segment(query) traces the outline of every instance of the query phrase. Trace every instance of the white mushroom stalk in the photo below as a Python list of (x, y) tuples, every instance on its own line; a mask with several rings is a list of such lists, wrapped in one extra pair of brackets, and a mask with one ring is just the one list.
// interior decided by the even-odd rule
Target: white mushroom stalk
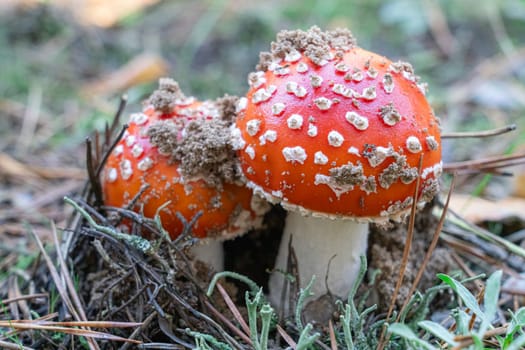
[(191, 248), (191, 253), (195, 258), (197, 260), (204, 262), (218, 271), (222, 271), (224, 268), (224, 255), (223, 250), (222, 241), (214, 240), (206, 240), (208, 241), (200, 242), (192, 247)]
[(311, 291), (316, 297), (321, 296), (329, 292), (335, 296), (346, 297), (354, 283), (360, 267), (360, 255), (366, 255), (369, 228), (369, 224), (348, 220), (336, 220), (328, 218), (322, 218), (309, 216), (305, 217), (299, 213), (291, 211), (287, 215), (285, 228), (275, 265), (277, 269), (283, 272), (276, 271), (271, 275), (269, 284), (270, 300), (274, 305), (279, 305), (282, 291), (284, 287), (285, 275), (289, 252), (288, 242), (292, 239), (292, 246), (298, 261), (298, 267), (300, 285), (304, 287), (314, 275), (316, 280), (312, 287)]

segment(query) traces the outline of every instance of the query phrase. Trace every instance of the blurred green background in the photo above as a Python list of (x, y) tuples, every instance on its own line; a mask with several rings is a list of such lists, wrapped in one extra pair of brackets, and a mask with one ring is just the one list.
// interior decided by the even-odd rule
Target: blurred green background
[[(525, 0), (394, 0), (390, 1), (368, 0), (274, 0), (258, 2), (244, 0), (200, 1), (157, 1), (153, 0), (103, 1), (26, 1), (4, 1), (0, 8), (0, 152), (6, 152), (18, 158), (47, 162), (50, 153), (67, 154), (60, 161), (82, 164), (82, 157), (71, 157), (71, 149), (81, 145), (83, 139), (112, 118), (120, 95), (126, 93), (129, 99), (127, 111), (138, 110), (141, 102), (155, 87), (158, 73), (177, 79), (184, 91), (204, 99), (230, 94), (243, 94), (247, 89), (246, 75), (255, 67), (260, 50), (267, 50), (278, 30), (301, 28), (317, 25), (323, 28), (348, 27), (357, 37), (359, 45), (395, 60), (401, 59), (411, 62), (420, 76), (429, 84), (429, 97), (436, 113), (443, 119), (443, 131), (477, 130), (517, 123), (521, 131), (489, 140), (463, 140), (459, 143), (447, 141), (444, 158), (449, 161), (502, 153), (523, 146), (525, 135)], [(124, 3), (135, 8), (123, 11)], [(124, 68), (130, 61), (139, 65)], [(140, 77), (144, 69), (146, 77)]]

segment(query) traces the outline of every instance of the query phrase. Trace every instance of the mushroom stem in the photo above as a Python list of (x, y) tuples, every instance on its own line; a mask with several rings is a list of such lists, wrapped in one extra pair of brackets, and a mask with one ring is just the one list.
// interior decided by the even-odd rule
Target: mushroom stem
[(191, 247), (191, 252), (195, 257), (195, 259), (204, 262), (214, 269), (218, 272), (222, 271), (224, 268), (224, 256), (223, 252), (222, 241), (209, 239), (210, 240), (205, 240)]
[[(288, 259), (288, 242), (293, 235), (292, 245), (297, 260), (300, 288), (304, 288), (308, 283), (314, 274), (317, 278), (311, 290), (316, 298), (320, 297), (328, 292), (339, 297), (346, 298), (351, 289), (359, 271), (361, 255), (366, 254), (369, 227), (368, 223), (359, 223), (355, 221), (303, 216), (299, 213), (291, 211), (287, 215), (285, 228), (276, 262), (275, 271), (270, 278), (269, 284), (270, 294), (269, 298), (274, 305), (278, 306), (280, 302), (282, 289), (284, 285), (284, 277), (282, 271), (286, 271), (286, 267)], [(288, 306), (284, 305), (282, 309), (286, 310)]]

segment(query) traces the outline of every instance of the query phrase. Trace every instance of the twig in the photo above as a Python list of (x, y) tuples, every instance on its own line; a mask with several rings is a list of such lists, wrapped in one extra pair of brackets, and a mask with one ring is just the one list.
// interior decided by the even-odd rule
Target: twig
[(503, 287), (500, 289), (501, 293), (505, 293), (514, 295), (519, 296), (525, 296), (525, 290), (521, 289), (516, 289), (505, 287)]
[(111, 309), (108, 314), (108, 317), (111, 317), (119, 312), (129, 305), (141, 295), (149, 286), (146, 282), (142, 287), (135, 292), (131, 297), (119, 306), (116, 308), (111, 308)]
[(96, 176), (99, 177), (111, 153), (118, 143), (123, 136), (129, 125), (125, 124), (124, 124), (121, 129), (121, 130), (113, 142), (106, 151), (103, 157), (98, 165), (97, 164)]
[(458, 44), (448, 25), (446, 17), (438, 1), (434, 0), (427, 0), (423, 1), (425, 12), (427, 18), (431, 33), (434, 38), (437, 45), (442, 53), (448, 57), (452, 56)]
[(52, 327), (52, 326), (69, 327), (81, 327), (104, 328), (127, 328), (140, 326), (143, 324), (139, 322), (129, 322), (107, 321), (55, 321), (36, 319), (38, 320), (0, 320), (0, 327), (15, 328), (22, 328), (26, 329), (31, 326), (38, 325)]
[(450, 202), (451, 196), (453, 192), (455, 185), (456, 175), (452, 179), (446, 201), (442, 211), (440, 219), (436, 228), (431, 242), (428, 248), (422, 263), (415, 278), (413, 282), (410, 290), (404, 303), (399, 312), (397, 317), (396, 322), (399, 322), (401, 316), (404, 310), (407, 306), (420, 281), (427, 266), (434, 251), (440, 236), (441, 231), (445, 222), (447, 210)]
[[(123, 208), (128, 210), (133, 211), (133, 209), (137, 204), (140, 198), (146, 191), (150, 186), (150, 184), (148, 183), (144, 183), (139, 189), (139, 190), (126, 205), (126, 206)], [(168, 201), (160, 206), (157, 210), (157, 214), (159, 212), (165, 207), (171, 203), (171, 201)]]
[(50, 294), (46, 293), (34, 293), (36, 294), (24, 295), (13, 298), (0, 300), (0, 305), (6, 305), (10, 303), (17, 302), (21, 300), (26, 300), (40, 298), (48, 298)]
[(98, 130), (97, 129), (94, 133), (94, 139), (95, 137), (94, 144), (94, 158), (93, 164), (98, 164), (101, 152), (100, 139), (100, 134)]
[(224, 288), (220, 283), (217, 283), (217, 288), (219, 291), (223, 299), (234, 316), (235, 318), (239, 323), (241, 327), (246, 334), (249, 334), (249, 327), (243, 318), (238, 309)]
[(196, 317), (209, 324), (215, 328), (224, 338), (231, 346), (240, 349), (244, 348), (236, 341), (236, 339), (228, 333), (214, 320), (208, 316), (198, 311), (189, 304), (182, 298), (178, 295), (174, 293), (169, 289), (166, 289), (166, 291), (173, 299), (187, 310)]
[(525, 249), (487, 230), (477, 226), (469, 222), (453, 211), (449, 209), (449, 213), (453, 214), (449, 217), (449, 222), (467, 231), (471, 232), (477, 236), (487, 241), (495, 243), (505, 248), (510, 252), (515, 254), (525, 259)]
[(249, 330), (245, 333), (240, 330), (229, 320), (222, 314), (217, 310), (213, 306), (209, 301), (205, 301), (206, 306), (209, 308), (212, 313), (216, 316), (230, 329), (238, 336), (243, 339), (246, 343), (252, 345), (252, 341), (248, 335), (246, 334), (250, 334)]
[[(94, 178), (99, 179), (102, 171), (111, 153), (118, 143), (124, 134), (128, 126), (127, 124), (123, 125), (119, 133), (111, 145), (110, 143), (111, 135), (113, 134), (116, 128), (119, 123), (120, 117), (126, 105), (127, 101), (127, 98), (124, 94), (121, 98), (118, 109), (114, 116), (112, 124), (110, 128), (106, 128), (105, 143), (105, 152), (102, 158), (96, 166), (96, 169)], [(89, 191), (90, 189), (91, 181), (88, 181), (81, 192), (83, 197), (90, 195)], [(87, 165), (94, 168), (95, 164), (91, 165)], [(68, 242), (68, 246), (69, 244), (72, 242)]]
[(86, 148), (86, 167), (91, 188), (93, 194), (95, 198), (94, 201), (94, 207), (99, 208), (103, 203), (102, 187), (99, 179), (96, 174), (95, 169), (95, 165), (93, 157), (93, 150), (91, 138), (87, 137), (85, 140)]
[[(67, 265), (60, 249), (56, 249), (57, 258), (60, 268), (61, 275), (63, 280), (65, 281), (66, 287), (69, 292), (69, 296), (77, 311), (80, 318), (78, 321), (87, 321), (87, 317), (75, 287), (68, 270)], [(54, 242), (55, 246), (60, 246), (58, 239), (56, 228), (54, 222), (51, 222), (52, 230), (52, 235)], [(98, 348), (98, 344), (93, 340), (94, 348)], [(91, 331), (88, 327), (86, 331)]]
[(328, 323), (329, 331), (329, 335), (331, 350), (337, 350), (337, 341), (333, 324), (332, 320), (329, 320), (329, 325)]
[[(77, 310), (74, 306), (67, 291), (67, 287), (63, 285), (59, 274), (51, 259), (47, 253), (39, 237), (35, 234), (33, 230), (30, 230), (31, 233), (36, 242), (39, 249), (44, 259), (49, 270), (54, 283), (64, 303), (68, 310), (77, 321), (86, 321), (79, 314)], [(98, 344), (93, 339), (88, 337), (87, 339), (90, 349), (99, 349)], [(57, 252), (61, 251), (57, 247)]]
[(291, 337), (291, 336), (287, 334), (285, 330), (284, 330), (278, 323), (276, 327), (277, 329), (277, 330), (280, 335), (285, 341), (292, 349), (296, 349), (297, 345)]
[(456, 162), (444, 164), (443, 169), (447, 172), (451, 172), (463, 170), (479, 170), (494, 169), (516, 165), (520, 164), (525, 163), (525, 153), (518, 154), (507, 156), (499, 156), (484, 158), (484, 159)]
[[(416, 210), (417, 206), (419, 188), (421, 180), (421, 174), (423, 163), (423, 156), (420, 156), (418, 168), (418, 175), (415, 186), (413, 195), (413, 199), (408, 226), (408, 230), (405, 242), (405, 250), (404, 248), (398, 279), (392, 296), (390, 305), (385, 318), (388, 321), (393, 311), (399, 291), (401, 288), (409, 257), (410, 250), (414, 234)], [(389, 334), (387, 334), (387, 323), (386, 321), (383, 327), (378, 345), (378, 350), (383, 350), (388, 342)]]
[(27, 151), (33, 140), (37, 129), (39, 119), (41, 115), (42, 103), (42, 98), (43, 94), (42, 87), (38, 84), (32, 84), (29, 90), (28, 98), (21, 129), (16, 146), (16, 152), (23, 152)]
[(516, 272), (509, 266), (499, 259), (486, 255), (485, 252), (472, 246), (472, 245), (458, 239), (456, 239), (446, 234), (442, 234), (441, 240), (458, 252), (462, 252), (469, 256), (477, 258), (485, 263), (492, 268), (496, 268), (501, 269), (508, 274), (512, 274)]
[(199, 218), (203, 215), (203, 210), (199, 210), (192, 218), (189, 222), (178, 210), (176, 213), (177, 218), (182, 222), (183, 228), (181, 234), (173, 241), (174, 245), (176, 245), (185, 240), (190, 236), (191, 236), (192, 230)]
[[(473, 344), (474, 344), (473, 337), (470, 335), (459, 335), (454, 337), (454, 340), (459, 342), (459, 344), (451, 349), (451, 350), (455, 350), (464, 349)], [(483, 339), (488, 338), (494, 336), (505, 334), (507, 331), (507, 325), (505, 325), (500, 327), (492, 329), (488, 331), (483, 335)]]
[(495, 136), (510, 132), (516, 130), (516, 124), (512, 124), (502, 127), (489, 130), (478, 131), (462, 132), (454, 132), (442, 133), (441, 136), (442, 139), (467, 138), (481, 138)]
[[(83, 327), (99, 327), (103, 328), (118, 327), (133, 327), (139, 325), (138, 324), (119, 322), (115, 323), (115, 327), (111, 322), (104, 322), (104, 325), (98, 326), (91, 324), (91, 322), (81, 322), (77, 324), (77, 322), (57, 322), (43, 323), (34, 321), (22, 320), (10, 320), (6, 321), (0, 321), (0, 326), (21, 330), (44, 330), (80, 336), (84, 336), (88, 341), (89, 344), (91, 339), (95, 345), (94, 338), (117, 341), (131, 342), (136, 344), (140, 344), (143, 342), (136, 340), (132, 340), (107, 333), (97, 331), (93, 331), (88, 328)], [(66, 325), (60, 325), (61, 323)]]
[[(285, 309), (290, 310), (296, 309), (296, 301), (295, 297), (299, 291), (297, 289), (301, 282), (299, 274), (298, 267), (297, 257), (293, 248), (293, 235), (291, 235), (287, 244), (287, 248), (288, 252), (286, 270), (277, 272), (283, 274), (283, 282), (280, 299), (279, 306), (279, 310), (278, 319), (283, 320), (285, 316)], [(293, 276), (293, 281), (296, 283), (291, 283), (289, 276)], [(288, 298), (288, 304), (287, 301), (287, 296)]]
[[(128, 338), (129, 339), (134, 339), (144, 332), (144, 331), (150, 324), (157, 315), (155, 311), (154, 311), (142, 322), (141, 326), (136, 328)], [(124, 350), (128, 349), (131, 344), (130, 342), (126, 342), (121, 346), (119, 350)]]
[[(108, 130), (109, 134), (110, 135), (106, 135), (106, 140), (110, 139), (112, 134), (114, 133), (120, 121), (120, 118), (126, 106), (128, 98), (125, 94), (120, 97), (119, 105), (117, 111), (114, 116), (112, 123)], [(105, 145), (109, 145), (109, 141), (108, 143)]]
[(4, 349), (13, 350), (34, 350), (34, 348), (24, 346), (20, 344), (16, 343), (12, 343), (1, 340), (0, 341), (0, 347)]

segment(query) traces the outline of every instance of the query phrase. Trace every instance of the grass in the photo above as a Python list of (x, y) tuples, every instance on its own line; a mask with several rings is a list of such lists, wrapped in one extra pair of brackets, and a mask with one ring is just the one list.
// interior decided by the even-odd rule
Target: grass
[[(480, 297), (476, 298), (462, 283), (447, 275), (441, 273), (438, 277), (456, 293), (463, 306), (459, 306), (450, 310), (450, 319), (454, 319), (454, 326), (447, 329), (438, 323), (428, 320), (417, 322), (418, 332), (424, 331), (423, 335), (418, 335), (416, 331), (404, 324), (396, 323), (390, 325), (389, 331), (407, 341), (407, 348), (437, 349), (433, 344), (445, 344), (450, 347), (480, 350), (489, 348), (494, 349), (519, 349), (525, 346), (525, 307), (519, 308), (516, 313), (510, 313), (511, 321), (502, 326), (496, 327), (498, 305), (500, 298), (500, 294), (502, 271), (498, 270), (487, 279), (482, 303), (479, 302)], [(432, 339), (431, 343), (427, 339)]]
[[(484, 276), (480, 276), (460, 281), (446, 274), (437, 275), (442, 283), (424, 292), (413, 295), (403, 316), (375, 320), (374, 324), (364, 327), (369, 317), (375, 311), (376, 305), (363, 309), (363, 302), (355, 299), (358, 286), (362, 283), (366, 270), (366, 258), (362, 256), (362, 264), (359, 277), (346, 303), (340, 302), (340, 323), (337, 329), (330, 325), (334, 336), (326, 346), (332, 349), (342, 347), (348, 349), (438, 349), (445, 347), (476, 350), (491, 349), (519, 349), (525, 346), (525, 306), (514, 312), (508, 311), (510, 322), (502, 324), (499, 308), (502, 271), (498, 270), (488, 277), (482, 295), (474, 296), (465, 285)], [(250, 335), (251, 345), (255, 350), (267, 350), (269, 331), (278, 329), (291, 347), (298, 349), (314, 348), (321, 334), (313, 331), (313, 324), (302, 325), (300, 319), (296, 317), (296, 326), (299, 334), (297, 343), (271, 320), (276, 317), (271, 306), (264, 301), (261, 288), (250, 298), (251, 292), (246, 292), (246, 304), (249, 328), (240, 316), (235, 316), (240, 324), (245, 324), (244, 329)], [(433, 302), (439, 291), (444, 291), (450, 288), (457, 296), (457, 306), (449, 308), (449, 313), (444, 320), (448, 326), (431, 320), (428, 305)], [(208, 342), (222, 349), (234, 349), (209, 335), (191, 332), (189, 333), (196, 338), (199, 349), (210, 349)], [(384, 326), (388, 326), (388, 333), (383, 343), (378, 342), (378, 338), (370, 335), (379, 334)], [(309, 293), (307, 287), (300, 291), (299, 300)], [(209, 294), (217, 279), (226, 276), (222, 273), (217, 275), (210, 287)], [(302, 303), (298, 302), (296, 315), (301, 313)], [(245, 282), (246, 276), (233, 276)], [(231, 308), (236, 310), (235, 315), (240, 315), (235, 306), (231, 304)], [(261, 329), (257, 329), (257, 318), (261, 323)], [(253, 282), (249, 281), (249, 285), (253, 288)]]

